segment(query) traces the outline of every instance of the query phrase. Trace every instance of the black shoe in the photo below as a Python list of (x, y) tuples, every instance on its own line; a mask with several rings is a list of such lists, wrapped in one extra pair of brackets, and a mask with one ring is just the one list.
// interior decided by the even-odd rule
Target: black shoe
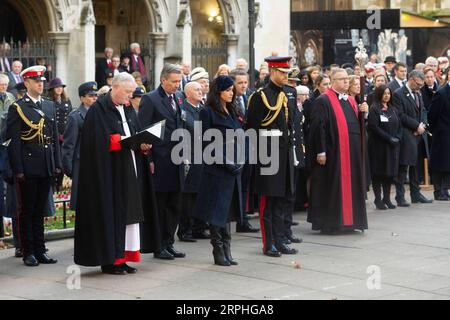
[(44, 264), (56, 264), (58, 260), (50, 258), (46, 253), (45, 253), (41, 255), (36, 257), (39, 262), (39, 263)]
[(23, 253), (21, 248), (16, 248), (15, 251), (15, 257), (17, 258), (21, 258), (23, 257)]
[(276, 246), (272, 246), (270, 249), (265, 251), (264, 254), (265, 255), (271, 257), (281, 257), (282, 255), (283, 254), (274, 247)]
[(106, 266), (101, 266), (102, 273), (106, 274), (115, 275), (125, 275), (126, 273), (126, 271), (122, 267), (121, 265), (117, 266), (113, 265), (104, 265)]
[(238, 223), (236, 225), (236, 232), (239, 233), (255, 233), (259, 232), (259, 230), (258, 228), (254, 228), (249, 222), (247, 222), (243, 225), (242, 225)]
[(168, 247), (166, 250), (175, 258), (185, 258), (186, 254), (182, 252), (175, 250), (174, 247)]
[(137, 269), (129, 266), (125, 263), (124, 263), (119, 266), (128, 274), (133, 274), (137, 273)]
[(183, 234), (185, 235), (180, 235), (178, 236), (180, 241), (183, 242), (189, 242), (194, 243), (192, 242), (197, 242), (197, 240), (193, 238), (193, 236), (189, 234)]
[(292, 243), (291, 240), (286, 237), (287, 238), (283, 239), (283, 243), (287, 245), (291, 244)]
[(169, 252), (165, 249), (158, 253), (154, 253), (154, 258), (165, 260), (174, 260), (174, 256)]
[(434, 200), (439, 201), (449, 201), (449, 199), (446, 195), (440, 194), (435, 195), (437, 194), (434, 195)]
[(412, 203), (432, 203), (433, 201), (434, 200), (428, 199), (426, 197), (419, 193), (417, 196), (412, 197)]
[(381, 210), (387, 210), (387, 206), (380, 200), (375, 200), (374, 205), (375, 203), (376, 209)]
[(291, 243), (302, 243), (303, 241), (303, 239), (301, 238), (295, 237), (297, 236), (289, 235), (291, 236), (287, 236), (288, 240), (290, 240)]
[(284, 244), (279, 244), (281, 245), (276, 245), (276, 249), (283, 254), (297, 254), (298, 252), (298, 250), (293, 248), (291, 248)]
[(34, 255), (27, 255), (23, 260), (25, 265), (31, 267), (39, 266), (39, 262)]
[(205, 230), (201, 232), (193, 232), (192, 238), (193, 237), (195, 239), (209, 239), (211, 238), (209, 232), (208, 234)]
[(396, 199), (397, 205), (399, 207), (409, 207), (410, 205), (411, 204), (407, 203), (405, 199)]
[(386, 205), (388, 209), (396, 209), (396, 206), (392, 203), (390, 199), (383, 199), (384, 204)]
[(291, 222), (291, 226), (298, 226), (299, 224), (299, 222), (293, 221)]

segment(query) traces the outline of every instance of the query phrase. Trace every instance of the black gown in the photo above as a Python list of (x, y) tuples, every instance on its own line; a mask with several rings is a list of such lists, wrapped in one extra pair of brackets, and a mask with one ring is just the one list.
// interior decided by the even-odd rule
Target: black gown
[[(363, 230), (368, 228), (365, 201), (366, 196), (363, 159), (362, 154), (362, 145), (366, 141), (358, 118), (349, 101), (339, 100), (347, 124), (349, 145), (350, 175), (351, 195), (342, 192), (341, 178), (340, 145), (336, 116), (328, 95), (321, 95), (316, 101), (311, 114), (311, 121), (309, 147), (311, 154), (311, 180), (310, 199), (307, 222), (312, 223), (312, 230), (326, 230), (330, 229), (337, 230)], [(343, 198), (351, 196), (352, 213), (352, 225), (344, 225)], [(316, 155), (326, 151), (326, 166), (320, 166), (316, 160)], [(359, 117), (363, 116), (359, 112)]]
[[(125, 233), (127, 225), (141, 223), (140, 229), (141, 235), (141, 251), (145, 253), (159, 250), (158, 222), (155, 207), (154, 193), (147, 163), (136, 146), (135, 154), (137, 178), (130, 150), (124, 148), (120, 151), (110, 152), (110, 137), (115, 134), (125, 135), (121, 117), (108, 94), (91, 106), (86, 116), (81, 138), (80, 151), (80, 165), (75, 232), (75, 263), (86, 266), (112, 265), (116, 260), (124, 257), (125, 251)], [(124, 109), (127, 122), (132, 135), (139, 130), (139, 124), (134, 109), (129, 107)]]

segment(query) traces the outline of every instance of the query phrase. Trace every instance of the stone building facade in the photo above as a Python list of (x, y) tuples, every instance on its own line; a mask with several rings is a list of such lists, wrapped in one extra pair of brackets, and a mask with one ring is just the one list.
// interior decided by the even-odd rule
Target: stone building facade
[[(159, 84), (159, 73), (165, 61), (176, 61), (191, 62), (194, 47), (210, 43), (219, 43), (224, 48), (224, 62), (234, 66), (236, 59), (240, 57), (248, 59), (249, 44), (248, 19), (248, 0), (5, 0), (0, 3), (0, 11), (7, 9), (13, 13), (3, 24), (16, 25), (9, 33), (0, 35), (6, 39), (15, 38), (20, 34), (26, 35), (26, 39), (20, 39), (24, 42), (31, 39), (39, 39), (45, 42), (51, 42), (56, 59), (54, 74), (67, 82), (69, 94), (73, 96), (79, 83), (95, 79), (95, 60), (102, 56), (104, 47), (113, 47), (116, 53), (126, 50), (128, 45), (133, 42), (140, 42), (144, 49), (154, 86)], [(257, 0), (256, 53), (256, 64), (262, 63), (264, 57), (275, 51), (281, 54), (289, 53), (290, 15), (290, 0)]]

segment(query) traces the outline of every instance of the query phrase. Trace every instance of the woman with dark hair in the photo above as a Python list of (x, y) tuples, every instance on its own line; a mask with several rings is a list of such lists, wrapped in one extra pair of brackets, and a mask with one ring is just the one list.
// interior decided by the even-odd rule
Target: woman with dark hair
[[(368, 120), (369, 139), (368, 144), (372, 178), (373, 189), (375, 196), (375, 207), (380, 210), (393, 209), (397, 208), (392, 203), (390, 199), (390, 190), (394, 179), (397, 175), (399, 166), (399, 150), (400, 140), (402, 136), (402, 129), (398, 112), (392, 104), (392, 90), (384, 84), (375, 89), (374, 102), (370, 109)], [(383, 188), (383, 198), (381, 198), (381, 188)]]
[[(73, 108), (70, 100), (67, 96), (65, 89), (66, 85), (62, 81), (60, 78), (54, 78), (49, 82), (48, 93), (47, 97), (55, 103), (56, 111), (56, 119), (57, 124), (59, 141), (61, 150), (64, 139), (63, 134), (64, 134), (68, 118), (69, 115)], [(63, 179), (63, 174), (60, 174), (56, 180), (56, 189), (60, 190), (62, 185)], [(52, 205), (52, 199), (50, 199), (50, 205)], [(52, 216), (54, 212), (52, 208)]]
[(242, 159), (227, 159), (225, 149), (232, 147), (236, 156), (238, 145), (235, 138), (227, 142), (227, 134), (241, 128), (241, 125), (234, 108), (235, 92), (233, 80), (227, 76), (219, 76), (212, 82), (210, 92), (204, 108), (200, 113), (204, 133), (211, 128), (222, 134), (223, 149), (218, 150), (216, 146), (211, 156), (222, 161), (210, 163), (204, 161), (204, 165), (194, 215), (197, 218), (209, 223), (215, 264), (223, 266), (238, 265), (231, 255), (230, 244), (231, 240), (230, 225), (231, 220), (242, 221), (242, 201), (241, 174), (243, 167)]

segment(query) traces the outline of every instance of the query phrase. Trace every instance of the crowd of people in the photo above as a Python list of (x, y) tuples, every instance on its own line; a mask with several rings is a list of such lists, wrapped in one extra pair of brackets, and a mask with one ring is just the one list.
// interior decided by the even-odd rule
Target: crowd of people
[[(9, 75), (0, 74), (1, 149), (0, 168), (5, 183), (0, 183), (0, 193), (6, 195), (6, 203), (1, 201), (0, 214), (12, 219), (15, 253), (28, 266), (57, 263), (47, 253), (44, 240), (43, 216), (54, 214), (53, 191), (61, 187), (63, 174), (72, 179), (71, 207), (76, 213), (74, 263), (85, 266), (101, 266), (102, 272), (117, 275), (138, 272), (127, 263), (140, 261), (140, 254), (153, 253), (155, 258), (169, 260), (186, 257), (186, 253), (175, 248), (176, 240), (193, 243), (203, 239), (210, 239), (214, 263), (223, 266), (238, 265), (231, 253), (231, 221), (236, 221), (236, 232), (262, 232), (262, 253), (270, 257), (299, 253), (293, 245), (303, 241), (292, 231), (294, 210), (307, 210), (312, 229), (327, 234), (362, 231), (368, 228), (366, 208), (367, 194), (371, 184), (378, 211), (409, 206), (404, 185), (409, 182), (411, 203), (431, 203), (419, 190), (427, 171), (431, 172), (435, 201), (450, 201), (450, 88), (448, 59), (430, 57), (409, 72), (405, 64), (388, 56), (382, 64), (373, 54), (366, 65), (351, 64), (309, 67), (303, 70), (290, 64), (291, 58), (274, 54), (266, 59), (259, 70), (250, 70), (245, 59), (238, 59), (235, 66), (221, 65), (214, 75), (200, 65), (192, 69), (189, 63), (166, 64), (161, 72), (161, 83), (155, 90), (148, 92), (148, 74), (138, 44), (132, 44), (128, 55), (116, 56), (111, 48), (105, 48), (105, 58), (97, 63), (96, 81), (80, 84), (78, 92), (80, 107), (74, 108), (65, 91), (63, 79), (55, 78), (48, 82), (44, 99), (45, 66), (33, 66), (23, 70), (20, 61), (14, 61)], [(223, 161), (211, 163), (194, 161), (197, 155), (193, 147), (180, 165), (173, 161), (172, 154), (178, 142), (172, 138), (179, 128), (190, 132), (191, 145), (201, 138), (195, 128), (199, 122), (203, 132), (214, 128), (232, 149), (245, 148), (245, 162), (215, 154)], [(262, 146), (277, 155), (278, 171), (266, 175), (267, 163), (258, 155), (256, 163), (249, 163), (249, 152)], [(165, 124), (162, 139), (127, 143), (141, 131), (163, 120)], [(246, 140), (243, 146), (235, 140), (227, 141), (227, 130), (256, 130), (258, 142)], [(250, 217), (259, 211), (260, 230), (251, 225)], [(395, 185), (396, 205), (391, 201), (391, 185)], [(255, 72), (256, 82), (251, 84), (249, 74)], [(201, 141), (202, 150), (208, 148), (208, 141)], [(429, 168), (424, 167), (424, 159), (429, 159)]]

